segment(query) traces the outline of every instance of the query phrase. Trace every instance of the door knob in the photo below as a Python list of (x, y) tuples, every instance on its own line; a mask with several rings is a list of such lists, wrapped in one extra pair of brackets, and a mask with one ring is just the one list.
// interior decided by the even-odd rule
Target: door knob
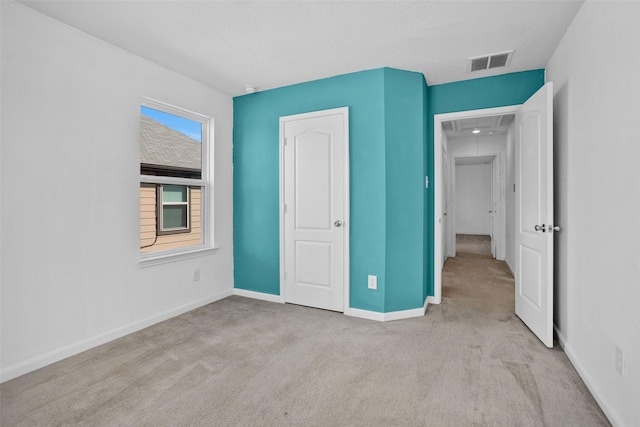
[(549, 232), (559, 232), (560, 230), (560, 226), (556, 225), (555, 226), (549, 225)]
[(342, 221), (341, 220), (337, 220), (334, 222), (334, 226), (337, 227), (341, 227), (342, 223)]
[(542, 224), (542, 226), (538, 225), (535, 225), (534, 229), (536, 230), (534, 231), (540, 231), (545, 232), (546, 230), (545, 224)]

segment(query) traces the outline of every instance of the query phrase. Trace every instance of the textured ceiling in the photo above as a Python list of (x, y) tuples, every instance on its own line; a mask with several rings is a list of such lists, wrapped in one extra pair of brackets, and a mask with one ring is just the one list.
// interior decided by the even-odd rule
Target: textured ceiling
[[(262, 90), (379, 67), (391, 67), (423, 73), (431, 85), (544, 67), (583, 1), (373, 1), (283, 1), (279, 2), (263, 1), (36, 1), (22, 0), (23, 4), (117, 46), (234, 96), (243, 94), (245, 84), (252, 84)], [(466, 58), (515, 49), (510, 67), (469, 73)]]

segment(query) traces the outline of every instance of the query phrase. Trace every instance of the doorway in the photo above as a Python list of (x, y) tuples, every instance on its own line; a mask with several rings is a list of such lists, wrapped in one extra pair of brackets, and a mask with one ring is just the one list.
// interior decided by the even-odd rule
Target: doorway
[(488, 236), (490, 252), (493, 258), (504, 261), (504, 233), (505, 224), (503, 184), (504, 174), (501, 169), (502, 158), (501, 154), (470, 156), (458, 156), (454, 154), (451, 160), (451, 174), (447, 177), (448, 171), (444, 171), (446, 181), (451, 182), (450, 186), (445, 186), (445, 200), (451, 200), (448, 204), (447, 215), (450, 219), (443, 225), (444, 241), (446, 241), (445, 259), (450, 256), (455, 257), (457, 253), (457, 235), (471, 235)]
[[(495, 248), (496, 258), (505, 260), (513, 273), (515, 264), (509, 258), (510, 250), (515, 246), (508, 240), (513, 237), (510, 228), (514, 222), (513, 205), (509, 200), (507, 187), (511, 187), (513, 169), (513, 145), (506, 142), (502, 144), (497, 141), (513, 141), (513, 119), (519, 106), (510, 106), (443, 114), (434, 116), (434, 175), (436, 179), (434, 190), (434, 210), (435, 214), (434, 235), (434, 259), (443, 262), (449, 256), (455, 256), (456, 246), (456, 233), (454, 197), (456, 159), (469, 158), (483, 158), (485, 162), (491, 160), (493, 172), (492, 192), (501, 197), (496, 197), (491, 210), (494, 240), (498, 243)], [(438, 304), (442, 301), (442, 269), (436, 269), (434, 276), (434, 295), (431, 302)], [(480, 129), (480, 133), (473, 132)]]
[[(436, 180), (434, 199), (434, 256), (435, 266), (440, 261), (443, 235), (442, 184), (441, 143), (447, 139), (443, 136), (445, 123), (493, 121), (497, 117), (514, 116), (512, 148), (506, 150), (514, 154), (508, 156), (511, 174), (514, 178), (513, 189), (515, 213), (512, 239), (507, 235), (505, 240), (514, 244), (514, 260), (511, 270), (515, 272), (515, 313), (547, 347), (553, 347), (553, 249), (554, 233), (561, 229), (554, 224), (553, 209), (553, 82), (548, 82), (521, 105), (438, 115), (434, 116), (434, 173)], [(440, 303), (442, 299), (442, 269), (434, 269), (434, 296), (431, 302)], [(471, 130), (472, 134), (483, 133), (477, 123)], [(476, 155), (480, 155), (480, 145), (476, 144)]]

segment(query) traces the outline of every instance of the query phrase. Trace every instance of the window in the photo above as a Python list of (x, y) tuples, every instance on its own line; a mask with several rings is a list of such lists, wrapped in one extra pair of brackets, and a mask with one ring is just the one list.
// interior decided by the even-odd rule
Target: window
[(175, 185), (160, 185), (157, 190), (158, 208), (158, 218), (157, 231), (158, 235), (181, 233), (190, 233), (190, 209), (189, 199), (190, 187)]
[(140, 248), (142, 260), (160, 255), (181, 254), (207, 248), (206, 233), (206, 197), (208, 186), (207, 156), (209, 140), (209, 118), (204, 116), (150, 100), (144, 100), (140, 109)]

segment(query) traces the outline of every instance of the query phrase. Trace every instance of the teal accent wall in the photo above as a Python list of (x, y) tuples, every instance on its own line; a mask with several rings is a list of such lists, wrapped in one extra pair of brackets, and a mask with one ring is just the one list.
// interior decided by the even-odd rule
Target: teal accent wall
[[(545, 69), (534, 70), (432, 86), (428, 88), (426, 98), (428, 106), (427, 125), (427, 174), (433, 178), (433, 151), (434, 147), (433, 134), (433, 127), (434, 115), (446, 113), (522, 104), (540, 88), (545, 84)], [(431, 184), (426, 203), (425, 228), (427, 232), (425, 258), (428, 270), (426, 286), (427, 295), (434, 295), (433, 282), (433, 237), (434, 233), (433, 226), (434, 220), (433, 203), (434, 197), (433, 186)]]
[(424, 99), (426, 83), (422, 74), (386, 68), (385, 72), (384, 91), (385, 106), (386, 208), (386, 272), (385, 311), (396, 311), (423, 307), (425, 299), (423, 291), (425, 265), (423, 253), (424, 229), (424, 200), (426, 196), (424, 182), (426, 137), (424, 124), (426, 117)]
[(545, 69), (534, 70), (476, 79), (438, 85), (430, 86), (428, 99), (430, 116), (437, 114), (522, 104), (545, 83)]
[[(544, 85), (545, 74), (542, 69), (428, 87), (422, 74), (388, 68), (381, 68), (314, 81), (234, 98), (234, 279), (236, 288), (276, 295), (280, 292), (279, 227), (279, 118), (283, 116), (347, 106), (350, 116), (350, 307), (378, 312), (389, 312), (422, 307), (427, 296), (433, 295), (433, 145), (433, 116), (437, 114), (521, 104)], [(368, 274), (378, 275), (378, 290), (369, 290), (366, 283)], [(424, 176), (430, 176), (430, 189), (424, 189)]]
[[(426, 114), (426, 85), (422, 74), (383, 68), (314, 81), (234, 98), (234, 279), (236, 288), (279, 295), (279, 117), (345, 106), (349, 107), (350, 129), (350, 307), (381, 312), (421, 307), (424, 302), (424, 185), (426, 135), (424, 121)], [(378, 275), (378, 290), (368, 290), (366, 281), (369, 274)]]
[[(424, 213), (423, 234), (423, 253), (424, 259), (423, 288), (423, 299), (426, 300), (429, 295), (433, 295), (433, 237), (433, 206), (432, 208), (433, 196), (430, 189), (425, 188), (425, 196), (423, 200)], [(429, 129), (433, 133), (432, 126), (429, 126), (429, 106), (428, 102), (429, 88), (425, 82), (423, 90), (423, 109), (425, 112), (425, 119), (423, 123), (425, 138), (425, 149), (423, 159), (425, 167), (424, 172), (425, 177), (430, 176), (429, 169), (429, 160), (432, 156), (433, 150), (433, 141), (429, 146)], [(431, 294), (429, 294), (429, 286), (431, 286)], [(432, 255), (429, 259), (428, 254)], [(431, 146), (431, 151), (428, 150)]]
[(236, 288), (278, 295), (280, 291), (279, 228), (279, 118), (283, 116), (341, 107), (349, 106), (350, 132), (350, 257), (351, 306), (374, 311), (384, 311), (384, 291), (367, 292), (367, 274), (378, 275), (379, 289), (384, 289), (385, 277), (385, 222), (384, 69), (376, 69), (319, 80), (234, 98), (234, 272)]

